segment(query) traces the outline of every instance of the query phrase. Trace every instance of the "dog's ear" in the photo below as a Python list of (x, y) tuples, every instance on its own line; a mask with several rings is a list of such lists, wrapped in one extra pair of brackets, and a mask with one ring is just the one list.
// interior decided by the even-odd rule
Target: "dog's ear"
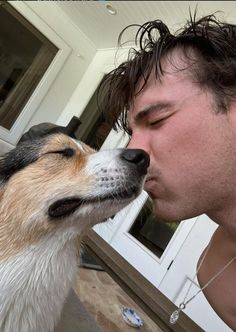
[(30, 141), (23, 142), (25, 143), (20, 144), (14, 149), (5, 154), (0, 160), (0, 178), (1, 182), (5, 182), (6, 181), (14, 174), (18, 171), (22, 169), (38, 159), (39, 155), (39, 151), (41, 150), (43, 144), (43, 140), (41, 139), (42, 140), (37, 140), (29, 142)]
[(61, 127), (51, 123), (41, 123), (31, 127), (20, 139), (17, 145), (17, 146), (22, 144), (23, 143), (29, 142), (43, 137), (57, 133), (63, 133), (63, 131), (61, 128)]
[(75, 133), (75, 132), (79, 127), (81, 123), (80, 119), (75, 116), (73, 116), (67, 126), (61, 126), (51, 123), (41, 123), (31, 127), (20, 139), (18, 143), (18, 145), (24, 142), (44, 137), (48, 135), (54, 134), (57, 133), (62, 133), (73, 138), (76, 138)]

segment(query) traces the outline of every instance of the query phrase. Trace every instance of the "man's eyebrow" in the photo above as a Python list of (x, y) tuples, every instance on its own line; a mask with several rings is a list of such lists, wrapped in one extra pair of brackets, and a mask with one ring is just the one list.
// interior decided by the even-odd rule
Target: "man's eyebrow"
[(143, 109), (138, 112), (134, 118), (134, 122), (138, 123), (139, 122), (143, 119), (150, 115), (150, 114), (163, 111), (164, 110), (169, 107), (170, 107), (170, 103), (158, 103), (151, 105), (143, 108)]

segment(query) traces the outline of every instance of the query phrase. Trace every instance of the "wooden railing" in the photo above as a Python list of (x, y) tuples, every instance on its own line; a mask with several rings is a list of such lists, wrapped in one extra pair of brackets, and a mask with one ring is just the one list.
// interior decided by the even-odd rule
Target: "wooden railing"
[(177, 307), (145, 278), (105, 241), (96, 233), (92, 229), (83, 240), (87, 250), (113, 279), (146, 313), (164, 332), (166, 331), (191, 332), (203, 331), (200, 327), (185, 314), (182, 312), (178, 321), (175, 325), (168, 324), (170, 315)]

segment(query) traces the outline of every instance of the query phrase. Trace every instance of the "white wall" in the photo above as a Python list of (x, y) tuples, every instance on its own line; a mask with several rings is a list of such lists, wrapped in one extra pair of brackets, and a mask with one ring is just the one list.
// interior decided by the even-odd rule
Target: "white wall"
[(85, 108), (96, 89), (98, 85), (105, 73), (107, 73), (113, 69), (121, 62), (126, 58), (127, 54), (127, 49), (122, 49), (118, 54), (116, 49), (107, 49), (105, 50), (98, 50), (82, 79), (76, 88), (74, 92), (59, 118), (57, 123), (61, 125), (66, 125), (69, 121), (73, 115), (80, 116)]

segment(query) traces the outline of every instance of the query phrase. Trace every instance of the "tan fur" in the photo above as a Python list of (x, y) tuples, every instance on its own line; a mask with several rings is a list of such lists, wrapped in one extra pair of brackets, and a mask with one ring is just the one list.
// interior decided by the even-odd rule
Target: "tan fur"
[[(86, 162), (86, 157), (95, 151), (84, 145), (82, 149), (74, 142), (62, 134), (52, 136), (47, 145), (42, 148), (40, 152), (40, 158), (26, 168), (21, 170), (12, 176), (8, 182), (0, 190), (0, 260), (4, 260), (15, 255), (23, 249), (29, 247), (29, 245), (38, 241), (42, 236), (51, 231), (56, 227), (61, 227), (57, 224), (49, 223), (46, 215), (38, 222), (31, 225), (24, 225), (31, 215), (38, 210), (42, 201), (50, 200), (54, 192), (69, 191), (75, 181), (80, 183), (80, 191), (86, 190), (89, 183), (92, 179), (87, 176), (83, 173), (83, 168)], [(76, 155), (71, 158), (63, 158), (57, 154), (48, 154), (48, 152), (64, 149), (66, 147), (76, 149)], [(39, 189), (34, 192), (31, 190), (35, 187)]]

